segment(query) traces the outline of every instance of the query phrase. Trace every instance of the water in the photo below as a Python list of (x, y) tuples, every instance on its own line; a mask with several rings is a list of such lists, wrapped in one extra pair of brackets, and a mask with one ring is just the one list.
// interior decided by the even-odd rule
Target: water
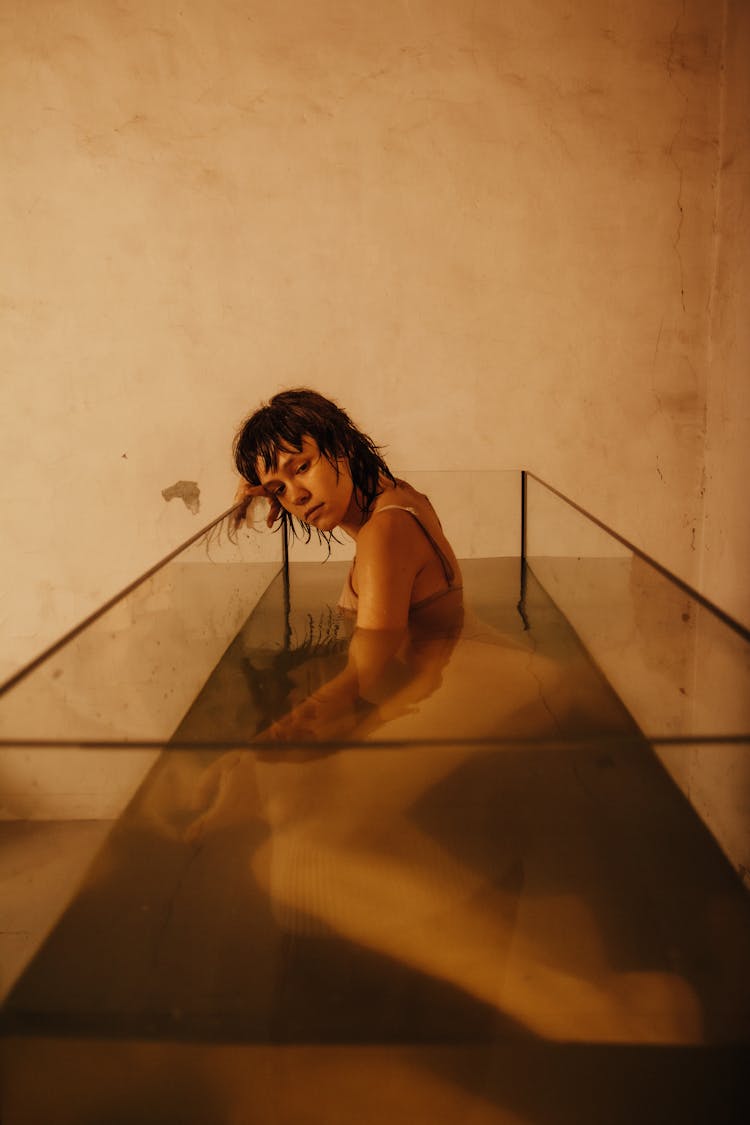
[[(519, 611), (519, 563), (513, 558), (463, 561), (465, 608), (461, 614), (451, 599), (435, 603), (412, 633), (409, 646), (401, 645), (373, 683), (357, 685), (371, 705), (364, 715), (352, 712), (347, 729), (335, 731), (336, 741), (406, 742), (455, 739), (464, 744), (481, 739), (566, 739), (593, 734), (633, 736), (638, 729), (590, 660), (563, 617), (531, 576), (526, 589), (523, 615)], [(224, 656), (175, 734), (175, 740), (193, 742), (250, 739), (344, 669), (353, 623), (351, 616), (337, 612), (336, 604), (348, 571), (345, 563), (293, 565), (287, 610), (282, 576), (276, 580)], [(389, 644), (389, 635), (370, 630), (359, 666), (361, 679), (366, 681), (368, 668)], [(310, 728), (306, 737), (320, 739), (332, 734), (323, 722)]]
[(227, 742), (229, 750), (175, 749), (164, 754), (113, 829), (81, 887), (6, 1002), (7, 1081), (4, 1122), (418, 1122), (740, 1122), (750, 1035), (750, 909), (737, 878), (559, 612), (531, 577), (520, 614), (517, 562), (503, 559), (464, 563), (467, 610), (464, 620), (446, 619), (396, 650), (375, 685), (359, 675), (364, 694), (336, 722), (320, 711), (305, 723), (323, 742), (236, 750), (345, 669), (352, 623), (334, 610), (346, 567), (300, 563), (292, 570), (291, 597), (278, 579), (225, 654), (176, 732), (174, 743)]

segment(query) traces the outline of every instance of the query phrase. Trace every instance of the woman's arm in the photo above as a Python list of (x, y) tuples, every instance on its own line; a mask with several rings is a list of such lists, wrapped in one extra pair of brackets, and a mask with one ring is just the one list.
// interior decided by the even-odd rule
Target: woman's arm
[[(395, 510), (380, 513), (361, 530), (357, 543), (356, 573), (358, 589), (357, 625), (349, 645), (347, 665), (344, 670), (264, 731), (259, 737), (281, 741), (322, 741), (345, 738), (366, 719), (369, 731), (378, 722), (378, 713), (393, 717), (430, 692), (424, 685), (438, 683), (439, 677), (424, 674), (423, 661), (394, 659), (407, 637), (409, 612), (414, 582), (425, 557), (425, 539), (415, 521), (406, 513)], [(428, 646), (435, 660), (427, 659), (426, 663), (444, 664), (444, 645)], [(367, 706), (376, 703), (380, 711), (375, 714)]]
[[(323, 739), (345, 736), (347, 728), (353, 728), (362, 715), (362, 702), (372, 698), (382, 701), (389, 693), (394, 677), (386, 672), (406, 636), (410, 603), (414, 581), (423, 560), (424, 540), (412, 518), (406, 512), (382, 512), (361, 529), (357, 544), (357, 574), (358, 592), (357, 625), (350, 642), (346, 668), (264, 732), (266, 737), (290, 740), (297, 738)], [(398, 688), (404, 686), (402, 676)]]
[(358, 540), (356, 571), (358, 594), (357, 626), (364, 629), (385, 630), (402, 629), (406, 627), (415, 579), (424, 562), (425, 539), (414, 520), (408, 513), (398, 510), (381, 512), (361, 529)]
[(295, 706), (290, 712), (256, 735), (259, 741), (324, 741), (344, 739), (353, 732), (366, 716), (371, 720), (372, 707), (376, 699), (379, 703), (388, 692), (388, 685), (397, 682), (402, 686), (405, 670), (401, 661), (393, 661), (406, 637), (406, 630), (364, 630), (357, 627), (349, 643), (347, 663), (343, 670)]

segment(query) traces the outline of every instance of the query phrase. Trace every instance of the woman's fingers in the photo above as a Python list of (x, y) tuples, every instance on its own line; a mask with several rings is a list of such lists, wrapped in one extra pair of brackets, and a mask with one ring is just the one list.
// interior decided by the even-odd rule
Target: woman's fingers
[(252, 485), (243, 479), (240, 482), (237, 488), (234, 499), (234, 503), (248, 503), (256, 497), (263, 496), (268, 497), (269, 495), (263, 485)]
[(234, 499), (234, 503), (237, 507), (230, 517), (232, 525), (236, 531), (244, 521), (249, 527), (251, 523), (250, 512), (253, 501), (259, 498), (267, 499), (271, 505), (266, 521), (270, 528), (278, 518), (281, 510), (278, 501), (267, 491), (263, 485), (252, 485), (242, 479), (237, 488)]

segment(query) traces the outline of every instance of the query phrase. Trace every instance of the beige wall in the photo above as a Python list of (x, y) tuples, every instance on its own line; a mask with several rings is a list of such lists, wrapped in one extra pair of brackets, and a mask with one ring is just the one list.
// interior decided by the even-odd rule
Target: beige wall
[(719, 169), (716, 184), (716, 211), (707, 407), (705, 518), (701, 584), (707, 593), (750, 627), (750, 524), (748, 494), (750, 475), (750, 209), (750, 72), (750, 6), (743, 0), (729, 0), (726, 9), (724, 64), (720, 95), (721, 144)]
[[(698, 0), (499, 4), (441, 0), (398, 2), (185, 0), (182, 4), (10, 1), (5, 6), (0, 107), (3, 153), (3, 415), (10, 423), (2, 452), (3, 521), (10, 544), (6, 574), (4, 672), (11, 669), (222, 508), (234, 489), (227, 447), (232, 429), (249, 407), (282, 385), (307, 382), (338, 397), (404, 469), (531, 468), (558, 484), (670, 567), (724, 599), (724, 571), (699, 572), (704, 429), (707, 405), (714, 461), (708, 475), (720, 494), (721, 406), (707, 392), (709, 311), (716, 329), (710, 370), (734, 385), (739, 376), (731, 318), (739, 319), (739, 248), (723, 243), (716, 270), (723, 298), (711, 301), (722, 10)], [(197, 515), (161, 492), (179, 479), (199, 482), (202, 507)], [(706, 544), (736, 542), (738, 512), (724, 506)], [(740, 161), (721, 199), (739, 208)], [(742, 126), (725, 98), (735, 144)]]

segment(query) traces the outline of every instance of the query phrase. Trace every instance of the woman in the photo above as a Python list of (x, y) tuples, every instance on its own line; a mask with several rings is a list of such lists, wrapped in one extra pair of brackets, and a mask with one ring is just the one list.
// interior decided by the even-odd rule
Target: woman
[(236, 496), (235, 527), (251, 515), (252, 502), (263, 497), (270, 503), (267, 525), (285, 524), (291, 533), (329, 538), (340, 529), (356, 542), (356, 555), (338, 606), (356, 614), (356, 628), (350, 643), (346, 669), (260, 734), (264, 740), (303, 741), (369, 737), (376, 731), (394, 739), (433, 737), (438, 729), (443, 737), (476, 738), (562, 734), (560, 722), (569, 711), (568, 700), (559, 696), (559, 668), (536, 651), (534, 638), (497, 633), (473, 615), (464, 615), (462, 577), (458, 561), (428, 498), (392, 474), (372, 440), (359, 430), (339, 406), (312, 390), (302, 388), (277, 394), (243, 423), (234, 441), (235, 465), (243, 478)]
[(270, 502), (267, 525), (285, 524), (291, 533), (309, 537), (314, 531), (327, 540), (340, 530), (356, 542), (356, 554), (338, 608), (356, 614), (356, 628), (350, 642), (346, 669), (263, 733), (264, 739), (318, 741), (351, 735), (356, 727), (358, 737), (408, 709), (435, 689), (463, 622), (462, 583), (459, 564), (428, 498), (394, 477), (371, 438), (361, 432), (339, 406), (312, 390), (302, 388), (277, 394), (243, 424), (234, 441), (234, 460), (243, 479), (237, 493), (236, 527), (249, 515), (254, 500), (264, 498)]
[(403, 629), (429, 606), (444, 598), (454, 610), (461, 605), (461, 576), (458, 563), (429, 500), (402, 480), (396, 480), (369, 437), (356, 428), (342, 408), (312, 390), (300, 389), (279, 393), (244, 423), (234, 442), (235, 463), (243, 479), (237, 493), (236, 524), (241, 522), (255, 497), (265, 497), (271, 502), (267, 522), (271, 528), (280, 518), (294, 533), (296, 520), (308, 539), (313, 529), (325, 537), (340, 529), (356, 542), (356, 556), (341, 605), (356, 612), (357, 627), (369, 629)]

